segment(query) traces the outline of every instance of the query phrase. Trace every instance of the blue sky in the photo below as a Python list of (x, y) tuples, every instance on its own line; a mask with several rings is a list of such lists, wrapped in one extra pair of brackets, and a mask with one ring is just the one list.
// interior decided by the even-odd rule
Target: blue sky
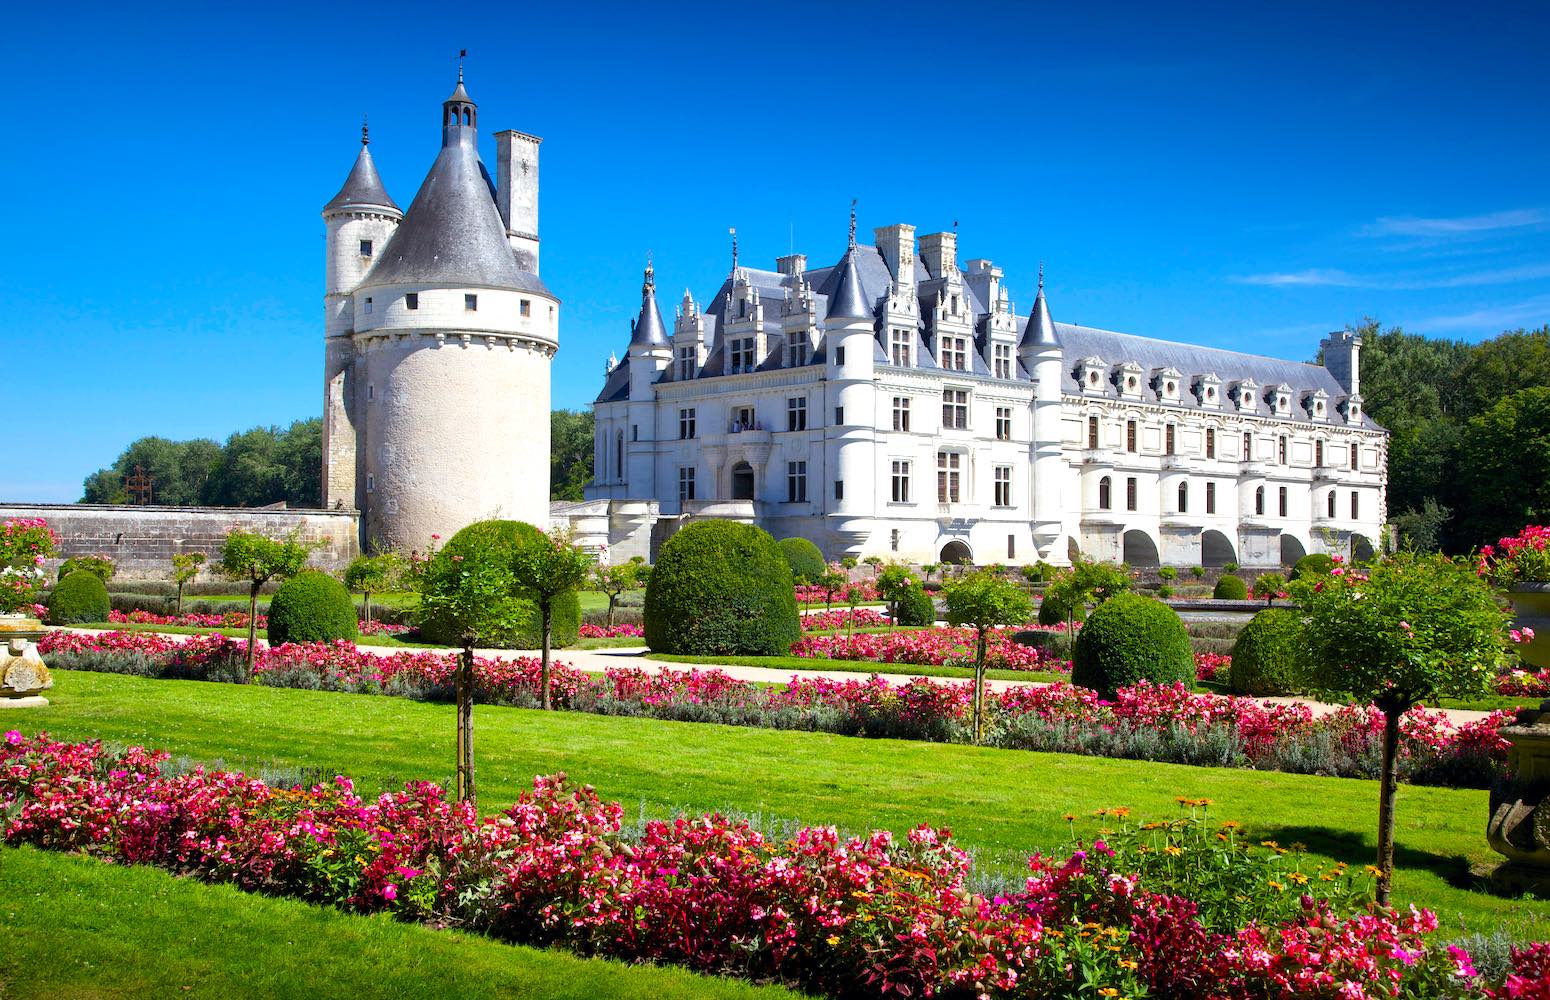
[(791, 4), (621, 5), (33, 5), (12, 12), (0, 41), (0, 106), (8, 135), (0, 176), (7, 199), (0, 263), (0, 334), (15, 447), (0, 471), (0, 500), (76, 500), (82, 480), (139, 435), (214, 436), (321, 412), (323, 205), (342, 183), (355, 154), (361, 114), (370, 112), (374, 156), (393, 197), (407, 206), (437, 151), (440, 102), (453, 87), (456, 50), (468, 47), (468, 89), (480, 105), (487, 162), (495, 129), (514, 128), (542, 135), (543, 278), (563, 300), (554, 403), (582, 407), (596, 392), (609, 351), (623, 351), (648, 249), (668, 308), (687, 285), (704, 300), (728, 270), (728, 226), (738, 227), (744, 261), (769, 266), (793, 244), (819, 267), (843, 252), (849, 199), (858, 198), (860, 231), (903, 220), (928, 233), (959, 223), (961, 259), (988, 256), (1004, 268), (1018, 309), (1029, 307), (1041, 258), (1056, 319), (1306, 360), (1323, 333), (1370, 315), (1421, 333), (1475, 339), (1550, 321), (1550, 117), (1541, 67), (1550, 28), (1545, 4), (1010, 5)]

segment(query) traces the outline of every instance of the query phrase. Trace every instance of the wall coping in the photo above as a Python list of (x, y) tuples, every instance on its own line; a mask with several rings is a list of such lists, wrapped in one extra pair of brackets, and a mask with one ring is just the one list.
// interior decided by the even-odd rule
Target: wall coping
[(0, 501), (0, 510), (15, 508), (25, 508), (66, 511), (99, 511), (123, 513), (147, 512), (198, 513), (204, 514), (293, 516), (298, 515), (325, 515), (358, 519), (361, 513), (355, 509), (304, 508), (296, 507), (236, 507), (110, 504), (83, 504)]

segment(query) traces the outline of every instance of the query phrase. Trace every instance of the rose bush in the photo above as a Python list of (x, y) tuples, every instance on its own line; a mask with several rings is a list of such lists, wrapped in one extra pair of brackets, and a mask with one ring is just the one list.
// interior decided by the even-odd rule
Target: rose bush
[(48, 525), (45, 519), (17, 518), (5, 520), (0, 526), (0, 613), (29, 610), (34, 604), (34, 597), (45, 576), (43, 566), (48, 557), (53, 554), (60, 538)]

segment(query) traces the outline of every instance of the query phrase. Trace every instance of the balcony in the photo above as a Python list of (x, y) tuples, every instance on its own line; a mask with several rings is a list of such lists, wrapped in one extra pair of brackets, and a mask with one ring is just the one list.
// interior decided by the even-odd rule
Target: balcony
[(1164, 471), (1192, 471), (1195, 467), (1195, 463), (1192, 457), (1176, 453), (1164, 455), (1161, 459), (1160, 468)]

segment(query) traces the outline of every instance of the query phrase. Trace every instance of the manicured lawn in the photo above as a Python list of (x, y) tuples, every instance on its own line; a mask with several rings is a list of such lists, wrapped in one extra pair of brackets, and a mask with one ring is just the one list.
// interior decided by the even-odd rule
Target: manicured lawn
[[(989, 865), (1013, 874), (1028, 852), (1059, 849), (1068, 838), (1067, 813), (1078, 815), (1077, 832), (1091, 835), (1097, 808), (1127, 806), (1141, 819), (1173, 817), (1178, 796), (1211, 798), (1213, 818), (1241, 821), (1252, 838), (1305, 844), (1318, 855), (1363, 866), (1373, 858), (1377, 792), (1375, 782), (734, 727), (480, 706), (475, 715), (480, 804), (488, 811), (510, 802), (535, 774), (563, 771), (625, 804), (630, 813), (725, 809), (858, 830), (883, 827), (901, 832), (920, 822), (949, 827)], [(453, 759), (453, 708), (403, 699), (137, 678), (56, 670), (51, 707), (12, 714), (0, 723), (67, 739), (96, 738), (153, 745), (190, 758), (252, 769), (272, 764), (352, 774), (368, 794), (416, 777), (447, 782)], [(1484, 840), (1487, 794), (1482, 791), (1402, 786), (1399, 795), (1396, 901), (1435, 907), (1447, 927), (1485, 930), (1504, 925), (1525, 936), (1550, 937), (1550, 903), (1509, 901), (1478, 892), (1469, 867), (1495, 861)]]
[(506, 945), (480, 936), (399, 923), (382, 916), (365, 917), (176, 878), (153, 868), (110, 865), (95, 859), (19, 849), (0, 849), (0, 918), (7, 929), (5, 947), (0, 950), (0, 995), (11, 998), (292, 996), (370, 998), (636, 998), (792, 998), (790, 991), (695, 975), (682, 970), (580, 958), (564, 952)]
[[(694, 656), (652, 653), (646, 658), (670, 662), (703, 665), (742, 665), (794, 671), (828, 670), (860, 673), (869, 675), (874, 673), (901, 674), (917, 677), (972, 679), (974, 670), (970, 667), (941, 666), (898, 663), (883, 663), (865, 660), (841, 660), (788, 656)], [(1042, 671), (1019, 671), (1000, 669), (988, 669), (985, 674), (988, 679), (1050, 682), (1070, 680), (1068, 675)]]

